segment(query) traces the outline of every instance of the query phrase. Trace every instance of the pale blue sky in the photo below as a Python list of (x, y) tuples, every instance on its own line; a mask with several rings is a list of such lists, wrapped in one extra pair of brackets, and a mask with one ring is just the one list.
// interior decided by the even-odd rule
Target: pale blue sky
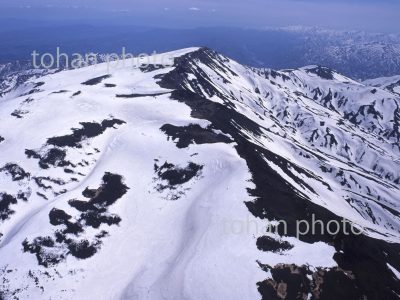
[(380, 32), (400, 32), (400, 0), (248, 0), (244, 1), (232, 0), (137, 0), (0, 0), (0, 18), (4, 18), (55, 19), (103, 20), (104, 21), (111, 20), (115, 22), (160, 27), (230, 26), (262, 28), (268, 26), (274, 27), (279, 26), (302, 25), (346, 29), (361, 29)]

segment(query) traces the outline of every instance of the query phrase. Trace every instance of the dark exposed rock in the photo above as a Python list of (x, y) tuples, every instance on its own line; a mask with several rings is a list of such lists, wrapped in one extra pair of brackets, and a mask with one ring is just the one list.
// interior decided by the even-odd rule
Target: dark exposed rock
[(393, 83), (386, 87), (386, 89), (392, 92), (393, 93), (399, 94), (397, 93), (396, 93), (394, 89), (396, 89), (394, 88), (400, 86), (400, 80), (398, 81)]
[(334, 78), (333, 73), (334, 75), (334, 71), (326, 67), (318, 66), (317, 67), (309, 69), (306, 69), (306, 72), (315, 74), (324, 79), (331, 80), (335, 79)]
[(338, 143), (335, 137), (331, 132), (329, 128), (326, 128), (326, 133), (324, 137), (325, 139), (325, 145), (323, 146), (327, 147), (329, 145), (330, 148), (335, 145), (336, 147), (338, 144)]
[(176, 144), (178, 148), (185, 148), (192, 144), (229, 143), (233, 141), (228, 137), (222, 134), (218, 134), (212, 131), (212, 129), (208, 128), (205, 129), (200, 126), (196, 124), (192, 124), (187, 126), (181, 126), (183, 127), (176, 126), (169, 124), (161, 126), (161, 130), (171, 137), (173, 141), (177, 140)]
[(37, 82), (36, 84), (35, 82), (34, 88), (37, 88), (44, 85), (46, 83), (44, 82)]
[(149, 64), (145, 66), (141, 66), (140, 69), (143, 73), (147, 73), (152, 72), (156, 70), (163, 69), (164, 67), (165, 66), (154, 64)]
[(314, 100), (318, 100), (320, 96), (321, 96), (323, 95), (320, 89), (321, 88), (316, 88), (310, 92), (314, 93), (314, 97), (313, 98)]
[(7, 163), (4, 167), (0, 168), (0, 172), (4, 172), (7, 174), (11, 175), (13, 181), (19, 181), (25, 179), (29, 179), (31, 175), (18, 165), (14, 163)]
[(102, 82), (102, 81), (111, 77), (111, 75), (102, 75), (104, 76), (100, 76), (86, 81), (81, 84), (84, 85), (90, 85), (88, 86), (96, 85)]
[[(299, 299), (297, 300), (310, 299), (312, 300), (325, 299), (364, 300), (365, 296), (361, 291), (351, 272), (347, 272), (339, 268), (323, 269), (319, 267), (316, 271), (312, 271), (306, 266), (301, 266), (281, 264), (273, 267), (261, 265), (262, 269), (271, 272), (273, 278), (258, 283), (258, 288), (264, 299), (268, 300), (273, 299)], [(370, 298), (373, 299), (380, 299), (378, 298)]]
[[(206, 48), (202, 48), (201, 50), (192, 52), (175, 59), (175, 68), (166, 75), (155, 76), (156, 79), (162, 79), (159, 83), (161, 87), (173, 90), (185, 90), (190, 87), (198, 97), (202, 96), (209, 97), (216, 95), (222, 99), (226, 99), (228, 98), (212, 85), (213, 80), (205, 73), (203, 69), (190, 62), (195, 61), (200, 61), (219, 72), (228, 76), (238, 76), (235, 72), (228, 68), (226, 68), (226, 59), (210, 49)], [(189, 74), (194, 74), (194, 79), (189, 79)], [(231, 105), (228, 101), (225, 105)]]

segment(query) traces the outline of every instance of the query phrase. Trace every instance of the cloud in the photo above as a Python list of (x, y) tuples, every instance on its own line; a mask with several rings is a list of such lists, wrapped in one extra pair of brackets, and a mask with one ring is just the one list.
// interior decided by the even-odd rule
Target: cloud
[(189, 10), (194, 11), (200, 11), (200, 9), (196, 7), (190, 7)]

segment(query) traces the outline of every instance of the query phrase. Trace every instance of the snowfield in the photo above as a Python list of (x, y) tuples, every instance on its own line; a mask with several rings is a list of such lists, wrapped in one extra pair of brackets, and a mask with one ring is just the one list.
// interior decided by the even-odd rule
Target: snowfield
[[(109, 69), (106, 64), (49, 74), (0, 92), (0, 299), (276, 299), (323, 299), (328, 296), (347, 299), (376, 299), (377, 290), (384, 299), (398, 299), (400, 294), (400, 125), (399, 93), (387, 80), (359, 83), (327, 68), (314, 66), (282, 71), (248, 68), (207, 48), (190, 48), (164, 54), (176, 62), (170, 67), (151, 66), (135, 70), (128, 65)], [(296, 220), (310, 220), (313, 214), (326, 225), (331, 220), (347, 219), (364, 233), (360, 236), (333, 234), (296, 236), (294, 231)], [(278, 220), (288, 222), (288, 232), (284, 235), (261, 232), (258, 227)], [(162, 60), (160, 55), (153, 58), (155, 62)]]

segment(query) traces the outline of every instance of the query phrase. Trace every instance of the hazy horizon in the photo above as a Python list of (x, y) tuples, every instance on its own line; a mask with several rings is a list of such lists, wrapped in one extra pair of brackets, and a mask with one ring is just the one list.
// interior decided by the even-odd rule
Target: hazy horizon
[(306, 26), (321, 27), (344, 30), (363, 30), (373, 32), (400, 33), (400, 1), (396, 0), (379, 1), (375, 0), (352, 0), (348, 1), (336, 0), (317, 1), (313, 0), (251, 0), (246, 2), (235, 0), (229, 2), (202, 0), (192, 1), (150, 0), (146, 1), (142, 0), (131, 1), (123, 0), (112, 1), (108, 0), (88, 0), (84, 1), (70, 0), (53, 1), (41, 0), (35, 2), (24, 0), (3, 0), (0, 4), (0, 19), (24, 19), (39, 23), (52, 21), (74, 23), (93, 23), (131, 25), (164, 28), (187, 28), (219, 26), (261, 29), (267, 27)]

